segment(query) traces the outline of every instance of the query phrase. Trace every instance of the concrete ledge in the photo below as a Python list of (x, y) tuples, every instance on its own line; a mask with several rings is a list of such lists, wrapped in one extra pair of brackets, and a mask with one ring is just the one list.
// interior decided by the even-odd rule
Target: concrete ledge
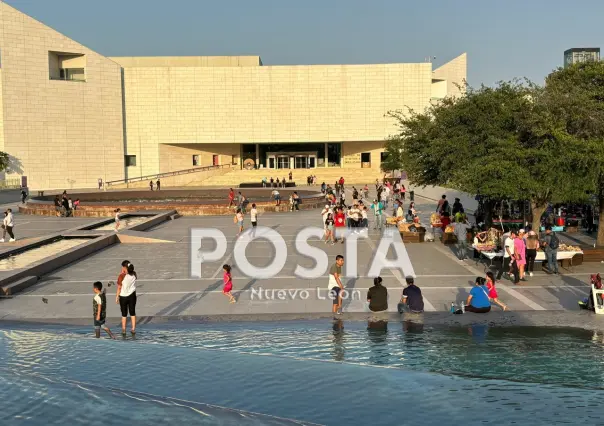
[[(126, 230), (135, 231), (144, 231), (166, 221), (171, 219), (171, 217), (177, 213), (174, 209), (169, 211), (159, 212), (148, 220), (139, 224), (126, 228)], [(140, 213), (135, 213), (130, 216), (140, 216)]]
[[(113, 217), (116, 208), (120, 208), (122, 213), (135, 214), (154, 214), (158, 212), (173, 211), (185, 216), (224, 215), (232, 214), (233, 210), (228, 208), (227, 189), (208, 189), (205, 190), (130, 191), (69, 194), (73, 198), (79, 198), (82, 202), (78, 209), (73, 212), (74, 217)], [(287, 200), (292, 190), (287, 189), (281, 190), (282, 205), (276, 206), (270, 195), (271, 189), (248, 189), (242, 191), (251, 203), (255, 203), (259, 212), (283, 212), (288, 211), (289, 205)], [(50, 216), (56, 216), (55, 208), (52, 200), (55, 196), (35, 197), (24, 206), (19, 206), (19, 212), (23, 214)], [(316, 190), (306, 190), (302, 189), (297, 191), (301, 198), (300, 209), (318, 208), (325, 204), (324, 196)], [(139, 197), (142, 201), (130, 201)]]
[(17, 281), (12, 283), (1, 287), (0, 290), (0, 294), (6, 296), (10, 296), (16, 293), (24, 290), (34, 284), (38, 282), (39, 278), (38, 276), (28, 276), (23, 278), (22, 278)]
[[(0, 287), (2, 288), (24, 277), (31, 276), (42, 276), (91, 254), (117, 242), (117, 238), (115, 234), (110, 234), (103, 236), (92, 239), (88, 242), (84, 243), (73, 248), (59, 253), (53, 256), (44, 258), (32, 264), (25, 268), (8, 271), (0, 277)], [(21, 252), (36, 247), (61, 237), (55, 235), (54, 237), (46, 239), (33, 245), (19, 248), (18, 251)]]

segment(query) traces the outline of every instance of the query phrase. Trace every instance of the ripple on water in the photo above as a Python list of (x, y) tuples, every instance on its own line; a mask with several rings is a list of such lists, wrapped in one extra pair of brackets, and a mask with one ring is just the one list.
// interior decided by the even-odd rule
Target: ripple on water
[[(88, 330), (72, 328), (56, 332), (44, 329), (6, 331), (0, 335), (0, 360), (12, 370), (26, 376), (11, 377), (7, 388), (21, 387), (30, 399), (28, 415), (38, 416), (58, 404), (87, 405), (68, 393), (62, 401), (55, 387), (67, 380), (82, 382), (88, 389), (93, 382), (105, 389), (118, 387), (134, 393), (155, 393), (165, 398), (187, 399), (291, 418), (300, 418), (321, 423), (382, 424), (401, 423), (397, 413), (381, 413), (378, 420), (367, 411), (367, 400), (375, 398), (387, 408), (405, 403), (407, 421), (425, 421), (425, 413), (442, 422), (488, 404), (489, 420), (524, 423), (529, 417), (533, 424), (560, 424), (598, 416), (599, 404), (604, 392), (588, 390), (583, 387), (602, 388), (601, 361), (595, 362), (603, 348), (601, 340), (593, 339), (591, 334), (566, 330), (539, 330), (538, 337), (524, 329), (427, 329), (410, 333), (397, 324), (377, 332), (357, 323), (347, 324), (343, 331), (334, 331), (329, 324), (291, 324), (272, 331), (262, 324), (208, 324), (183, 328), (149, 327), (140, 331), (136, 342), (90, 339)], [(93, 401), (100, 394), (77, 388)], [(128, 366), (128, 376), (119, 367), (123, 362)], [(127, 404), (122, 396), (117, 404)], [(35, 380), (26, 374), (38, 374)]]

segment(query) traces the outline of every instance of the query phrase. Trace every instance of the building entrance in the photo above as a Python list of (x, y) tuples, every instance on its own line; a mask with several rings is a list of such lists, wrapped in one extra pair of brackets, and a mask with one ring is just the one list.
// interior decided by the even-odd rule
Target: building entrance
[(339, 167), (341, 163), (341, 143), (295, 143), (273, 144), (263, 144), (242, 144), (242, 155), (243, 159), (253, 159), (256, 168), (281, 169), (303, 169), (321, 167)]

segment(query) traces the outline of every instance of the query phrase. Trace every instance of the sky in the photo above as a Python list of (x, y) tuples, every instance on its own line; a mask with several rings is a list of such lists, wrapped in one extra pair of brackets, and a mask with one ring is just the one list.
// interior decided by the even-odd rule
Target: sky
[(468, 53), (468, 83), (473, 86), (494, 84), (498, 81), (526, 77), (541, 85), (548, 73), (563, 64), (563, 50), (573, 47), (604, 47), (604, 33), (601, 22), (604, 11), (603, 0), (299, 0), (81, 0), (5, 0), (5, 2), (105, 56), (176, 56), (259, 55), (265, 65), (388, 63), (397, 62), (424, 62), (426, 57), (434, 57), (435, 68), (464, 52)]

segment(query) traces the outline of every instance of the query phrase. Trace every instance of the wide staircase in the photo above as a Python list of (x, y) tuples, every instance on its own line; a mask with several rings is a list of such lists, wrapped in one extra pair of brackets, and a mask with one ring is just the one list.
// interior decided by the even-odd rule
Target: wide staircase
[[(307, 176), (312, 174), (317, 177), (318, 184), (325, 182), (333, 185), (338, 178), (344, 177), (346, 184), (371, 184), (378, 178), (383, 178), (383, 173), (378, 169), (364, 168), (316, 168), (312, 169), (292, 169), (293, 179), (298, 186), (305, 186)], [(193, 181), (186, 186), (208, 186), (235, 187), (242, 183), (246, 183), (261, 182), (262, 178), (265, 177), (270, 180), (271, 177), (282, 179), (288, 177), (289, 169), (276, 170), (272, 169), (248, 170), (233, 169), (227, 173), (221, 175), (213, 176), (198, 182)]]

